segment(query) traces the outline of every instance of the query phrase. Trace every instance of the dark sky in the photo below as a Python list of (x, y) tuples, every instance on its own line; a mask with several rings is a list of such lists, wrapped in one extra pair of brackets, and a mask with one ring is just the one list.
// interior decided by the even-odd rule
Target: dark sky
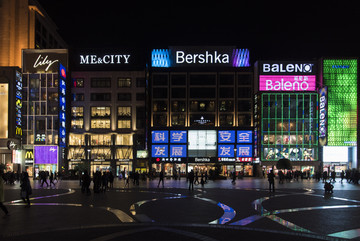
[(358, 34), (360, 27), (359, 8), (356, 1), (258, 1), (254, 0), (248, 1), (215, 1), (217, 3), (193, 1), (193, 5), (185, 2), (169, 1), (167, 5), (159, 4), (147, 0), (145, 6), (142, 1), (112, 1), (104, 0), (92, 5), (94, 1), (72, 0), (38, 0), (57, 25), (60, 33), (69, 45), (74, 48), (101, 48), (129, 46), (148, 49), (173, 45), (234, 45), (240, 48), (250, 48), (251, 59), (298, 58), (306, 59), (324, 56), (336, 57), (341, 56), (360, 56)]

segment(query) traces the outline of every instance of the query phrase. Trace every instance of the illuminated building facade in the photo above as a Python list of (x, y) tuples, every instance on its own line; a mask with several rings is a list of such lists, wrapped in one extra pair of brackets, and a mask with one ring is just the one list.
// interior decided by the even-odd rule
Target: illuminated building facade
[(112, 171), (113, 175), (118, 175), (122, 172), (132, 171), (148, 172), (148, 155), (145, 149), (146, 105), (146, 79), (145, 64), (133, 50), (111, 50), (97, 49), (95, 50), (80, 50), (73, 56), (73, 71), (71, 75), (71, 94), (70, 129), (68, 151), (68, 168), (73, 170), (78, 165), (83, 162), (92, 173), (98, 171)]
[(0, 66), (16, 66), (21, 67), (22, 63), (21, 59), (22, 56), (21, 49), (60, 48), (67, 48), (66, 44), (57, 32), (57, 27), (37, 1), (33, 0), (2, 0), (0, 7)]
[(326, 88), (324, 95), (324, 101), (326, 97), (326, 112), (324, 129), (322, 138), (324, 170), (334, 170), (338, 173), (348, 168), (358, 168), (357, 158), (358, 124), (358, 61), (356, 58), (342, 59), (325, 59), (321, 60), (322, 66), (322, 86)]
[(317, 63), (310, 61), (257, 61), (256, 66), (257, 77), (256, 86), (257, 94), (255, 97), (255, 130), (258, 136), (258, 143), (257, 148), (262, 165), (267, 169), (272, 169), (276, 164), (279, 159), (289, 159), (292, 163), (293, 169), (300, 171), (309, 171), (312, 175), (320, 166), (318, 147), (319, 101), (317, 90)]
[(149, 118), (150, 130), (149, 134), (152, 170), (158, 172), (163, 170), (167, 176), (178, 175), (184, 175), (192, 169), (200, 172), (209, 171), (214, 168), (217, 164), (221, 164), (223, 174), (228, 174), (233, 171), (236, 165), (236, 171), (252, 177), (254, 171), (252, 164), (254, 155), (253, 150), (253, 134), (252, 130), (253, 122), (253, 72), (249, 62), (249, 51), (245, 49), (240, 49), (230, 46), (205, 47), (199, 46), (173, 46), (166, 49), (153, 49), (151, 55), (151, 65), (149, 83)]
[(22, 123), (22, 110), (21, 108), (23, 104), (22, 87), (23, 80), (22, 79), (21, 69), (16, 67), (0, 67), (0, 111), (2, 118), (0, 125), (0, 147), (0, 163), (5, 164), (7, 169), (6, 171), (10, 171), (21, 172), (22, 165), (21, 138), (23, 134)]
[[(36, 177), (41, 170), (52, 172), (57, 172), (63, 170), (65, 155), (65, 151), (67, 140), (66, 112), (67, 92), (66, 88), (68, 84), (67, 72), (68, 60), (68, 51), (64, 49), (47, 49), (45, 50), (33, 49), (23, 50), (23, 63), (22, 67), (23, 77), (23, 124), (23, 134), (22, 141), (25, 158), (25, 167), (28, 172)], [(50, 158), (43, 158), (47, 156)]]

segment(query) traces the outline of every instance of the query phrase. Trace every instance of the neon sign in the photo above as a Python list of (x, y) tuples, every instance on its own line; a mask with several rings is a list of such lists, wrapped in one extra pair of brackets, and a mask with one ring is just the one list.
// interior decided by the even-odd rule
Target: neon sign
[(315, 91), (316, 89), (316, 76), (314, 75), (305, 75), (301, 76), (293, 75), (260, 75), (259, 80), (259, 90), (262, 91)]
[(59, 64), (59, 74), (60, 78), (59, 89), (59, 145), (65, 147), (66, 145), (66, 71), (65, 67), (61, 64)]
[(15, 120), (16, 120), (15, 125), (15, 134), (19, 136), (22, 136), (22, 121), (21, 123), (22, 115), (21, 109), (22, 107), (22, 76), (20, 72), (16, 71), (16, 80), (15, 78), (16, 84), (16, 89), (15, 102), (16, 100), (15, 107), (15, 111), (16, 115)]

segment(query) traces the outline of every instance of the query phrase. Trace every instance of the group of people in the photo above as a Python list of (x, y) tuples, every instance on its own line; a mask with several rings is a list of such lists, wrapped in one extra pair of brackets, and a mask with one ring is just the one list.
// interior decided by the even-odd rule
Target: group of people
[[(19, 175), (20, 185), (21, 189), (20, 190), (20, 195), (25, 204), (25, 208), (31, 207), (30, 206), (30, 196), (32, 193), (32, 188), (30, 183), (29, 176), (27, 172), (24, 172)], [(0, 169), (0, 209), (5, 213), (5, 217), (9, 216), (9, 212), (5, 205), (4, 204), (5, 198), (4, 191), (4, 187), (6, 175), (3, 170)]]
[[(46, 183), (47, 187), (51, 186), (52, 185), (56, 186), (55, 185), (54, 181), (57, 181), (58, 183), (58, 175), (55, 171), (55, 175), (53, 172), (44, 171), (40, 171), (39, 173), (39, 177), (41, 182), (41, 186), (42, 188), (45, 183)], [(48, 177), (49, 178), (50, 184), (47, 182)]]
[[(93, 175), (93, 187), (94, 193), (98, 193), (107, 191), (108, 190), (113, 187), (114, 180), (114, 176), (112, 172), (105, 172), (101, 173), (100, 171), (96, 171)], [(80, 180), (81, 189), (83, 193), (91, 194), (90, 187), (91, 182), (91, 178), (87, 170), (85, 170), (82, 174)]]

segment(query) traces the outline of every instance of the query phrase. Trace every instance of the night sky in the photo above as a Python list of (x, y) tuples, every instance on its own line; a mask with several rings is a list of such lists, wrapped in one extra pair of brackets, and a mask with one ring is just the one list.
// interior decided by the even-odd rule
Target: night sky
[(196, 0), (191, 5), (184, 2), (169, 1), (167, 5), (158, 4), (148, 1), (144, 6), (143, 1), (110, 1), (104, 0), (94, 5), (93, 1), (71, 0), (52, 1), (46, 0), (38, 0), (57, 25), (60, 33), (71, 48), (107, 48), (128, 46), (146, 49), (165, 47), (173, 45), (234, 45), (240, 48), (250, 48), (251, 59), (310, 59), (323, 56), (332, 57), (345, 56), (349, 57), (360, 56), (358, 34), (360, 27), (359, 9), (357, 1), (256, 1), (218, 1), (214, 4), (209, 0), (202, 4)]

